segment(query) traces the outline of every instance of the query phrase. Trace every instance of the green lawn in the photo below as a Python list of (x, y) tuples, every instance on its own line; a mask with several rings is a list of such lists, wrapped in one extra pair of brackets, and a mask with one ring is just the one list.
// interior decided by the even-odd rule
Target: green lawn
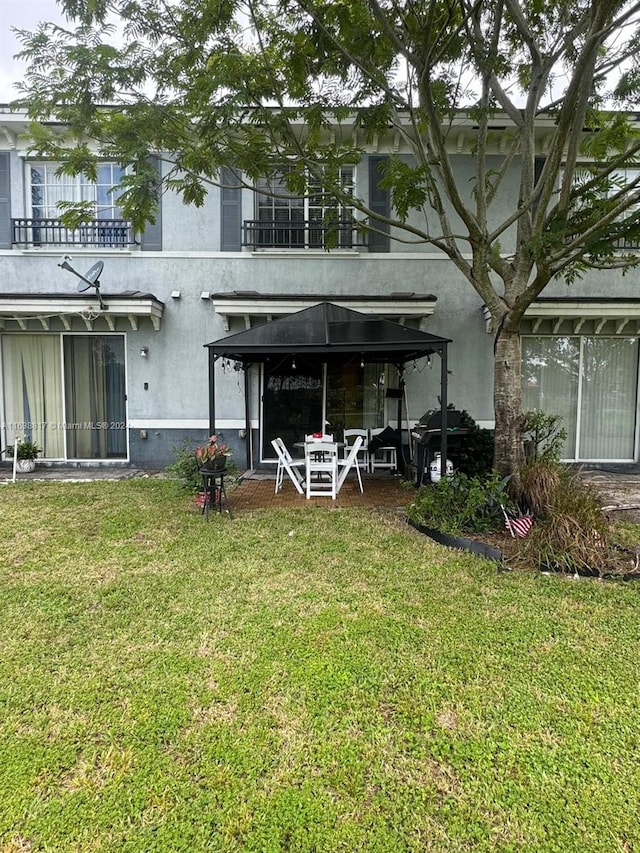
[(132, 480), (123, 482), (18, 484), (0, 488), (0, 852), (12, 851), (190, 851), (319, 851), (421, 851), (640, 851), (640, 585), (497, 572), (495, 564), (439, 547), (387, 512), (301, 508), (203, 520), (170, 481)]

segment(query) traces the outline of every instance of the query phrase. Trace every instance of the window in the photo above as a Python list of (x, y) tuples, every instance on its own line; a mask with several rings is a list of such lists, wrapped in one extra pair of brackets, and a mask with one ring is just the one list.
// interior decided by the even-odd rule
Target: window
[(91, 182), (83, 175), (73, 177), (55, 174), (60, 165), (56, 163), (35, 163), (30, 165), (32, 217), (37, 218), (60, 218), (60, 210), (57, 205), (61, 201), (72, 202), (86, 201), (95, 203), (96, 220), (122, 219), (122, 213), (116, 202), (117, 193), (112, 191), (124, 175), (124, 168), (112, 163), (101, 163), (98, 167), (98, 183)]
[[(576, 212), (584, 211), (588, 214), (595, 199), (611, 198), (618, 194), (624, 188), (637, 183), (640, 177), (640, 169), (634, 168), (615, 169), (607, 178), (608, 188), (600, 192), (592, 190), (590, 195), (576, 202)], [(574, 190), (586, 184), (598, 174), (595, 166), (579, 168), (574, 178)], [(621, 249), (640, 248), (640, 240), (633, 236), (628, 235), (615, 239), (615, 247)], [(622, 222), (640, 216), (640, 204), (634, 204), (617, 221)]]
[(548, 414), (560, 415), (568, 436), (562, 453), (565, 460), (616, 461), (630, 461), (634, 459), (638, 370), (638, 338), (591, 337), (585, 336), (526, 337), (522, 337), (522, 393), (524, 410), (539, 409)]
[(2, 337), (1, 343), (5, 422), (4, 447), (11, 446), (16, 437), (26, 436), (41, 446), (44, 459), (124, 459), (127, 455), (125, 368), (124, 339), (123, 335), (62, 335), (62, 346), (59, 334), (7, 334)]
[[(332, 245), (342, 248), (351, 248), (358, 244), (358, 234), (353, 224), (355, 211), (351, 205), (339, 205), (325, 194), (318, 179), (309, 178), (307, 196), (297, 197), (288, 190), (285, 174), (270, 179), (262, 179), (258, 182), (256, 221), (245, 223), (245, 243), (263, 248), (325, 248)], [(353, 166), (342, 166), (339, 177), (343, 191), (349, 196), (353, 196), (355, 170)]]
[[(131, 225), (122, 218), (122, 210), (117, 204), (117, 193), (114, 189), (124, 175), (124, 168), (114, 163), (99, 163), (96, 183), (83, 176), (56, 175), (60, 163), (35, 162), (28, 165), (31, 215), (27, 219), (14, 220), (14, 243), (26, 245), (92, 245), (121, 247), (133, 243)], [(68, 228), (61, 223), (62, 210), (58, 205), (62, 202), (90, 202), (95, 212), (92, 219), (74, 229)]]

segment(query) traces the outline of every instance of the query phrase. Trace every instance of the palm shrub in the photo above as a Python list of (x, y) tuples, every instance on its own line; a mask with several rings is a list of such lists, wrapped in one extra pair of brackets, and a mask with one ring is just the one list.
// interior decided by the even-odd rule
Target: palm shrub
[[(545, 482), (545, 506), (536, 517), (536, 523), (527, 538), (523, 540), (510, 559), (510, 563), (515, 567), (526, 568), (540, 568), (563, 572), (597, 575), (633, 574), (629, 554), (615, 545), (612, 536), (612, 527), (601, 509), (599, 498), (593, 488), (582, 480), (578, 474), (561, 465), (547, 466), (552, 472)], [(541, 463), (533, 463), (528, 473), (540, 484), (541, 480)]]
[(537, 520), (528, 536), (515, 551), (510, 560), (514, 567), (540, 568), (563, 572), (593, 575), (639, 575), (637, 560), (613, 542), (611, 525), (602, 511), (599, 498), (594, 489), (583, 481), (578, 473), (559, 461), (567, 432), (560, 427), (560, 417), (537, 410), (526, 414), (524, 435), (528, 437), (528, 462), (520, 469), (517, 483), (519, 504), (531, 511)]
[(549, 510), (559, 485), (561, 473), (565, 470), (559, 461), (567, 434), (560, 424), (560, 416), (546, 413), (540, 410), (533, 410), (526, 413), (523, 426), (523, 437), (526, 461), (510, 484), (510, 490), (520, 506), (527, 509), (536, 517), (544, 516)]
[(541, 517), (548, 513), (556, 495), (562, 473), (566, 468), (557, 463), (536, 460), (524, 465), (520, 470), (519, 483), (519, 502), (522, 507), (529, 510), (535, 517)]

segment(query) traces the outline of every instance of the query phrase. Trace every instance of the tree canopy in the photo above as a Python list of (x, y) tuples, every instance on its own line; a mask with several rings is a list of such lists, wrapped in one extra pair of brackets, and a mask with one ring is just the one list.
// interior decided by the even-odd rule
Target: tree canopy
[[(427, 243), (444, 253), (475, 289), (491, 313), (496, 331), (496, 463), (502, 471), (514, 470), (520, 458), (518, 430), (522, 423), (518, 334), (524, 311), (554, 277), (577, 278), (593, 267), (626, 267), (637, 263), (636, 254), (618, 247), (640, 242), (640, 126), (633, 112), (640, 86), (640, 2), (616, 0), (248, 0), (60, 0), (71, 26), (41, 25), (35, 33), (19, 33), (29, 68), (23, 87), (24, 103), (34, 121), (55, 118), (69, 129), (43, 123), (33, 129), (35, 147), (50, 156), (66, 156), (65, 171), (93, 173), (97, 139), (101, 153), (131, 167), (122, 184), (124, 213), (138, 225), (152, 217), (158, 185), (147, 155), (158, 151), (170, 163), (164, 182), (191, 204), (202, 205), (209, 183), (219, 182), (221, 166), (232, 167), (247, 186), (286, 167), (288, 191), (303, 195), (310, 174), (327, 194), (354, 207), (365, 227), (382, 221), (364, 198), (345, 197), (338, 177), (340, 166), (359, 161), (367, 144), (379, 136), (393, 136), (412, 156), (390, 158), (382, 182), (392, 193), (392, 213), (384, 219), (398, 240)], [(463, 144), (474, 165), (473, 191), (469, 194), (452, 162), (462, 125), (468, 130)], [(495, 201), (516, 167), (519, 191), (497, 213)]]

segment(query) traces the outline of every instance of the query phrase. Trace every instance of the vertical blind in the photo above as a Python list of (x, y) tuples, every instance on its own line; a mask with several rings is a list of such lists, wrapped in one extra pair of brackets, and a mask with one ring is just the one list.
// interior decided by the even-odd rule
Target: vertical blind
[(638, 373), (638, 338), (578, 337), (533, 337), (523, 336), (522, 341), (522, 393), (524, 410), (538, 409), (562, 417), (561, 425), (568, 431), (562, 457), (569, 460), (607, 460), (626, 461), (634, 459)]

